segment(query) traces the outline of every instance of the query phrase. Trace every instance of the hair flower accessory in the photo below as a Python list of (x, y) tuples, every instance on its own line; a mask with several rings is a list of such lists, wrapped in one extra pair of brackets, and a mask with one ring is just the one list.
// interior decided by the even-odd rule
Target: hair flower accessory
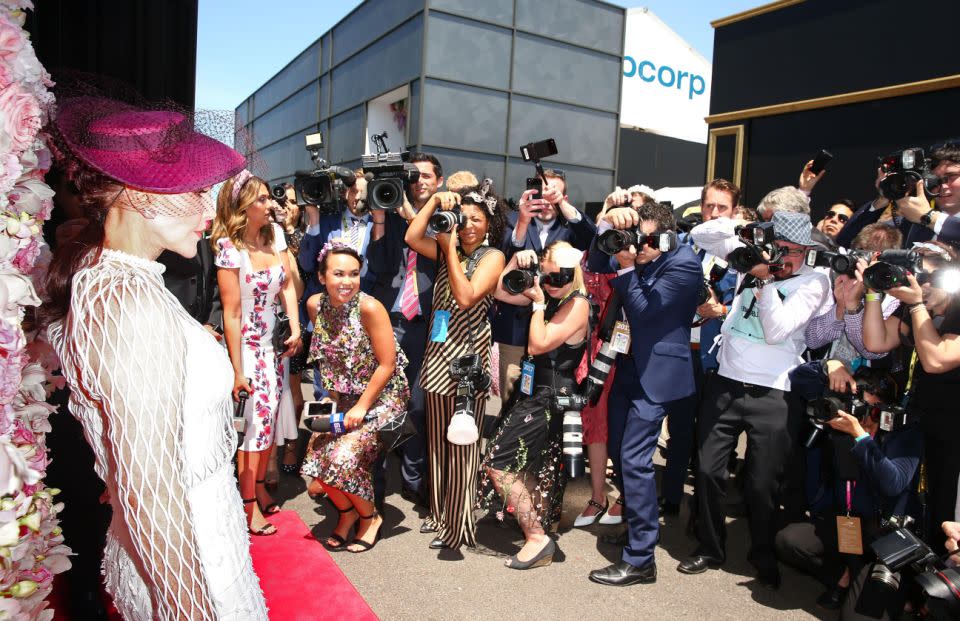
[(464, 197), (479, 205), (483, 205), (491, 216), (493, 215), (496, 209), (498, 201), (497, 197), (490, 194), (492, 189), (493, 183), (492, 179), (488, 178), (484, 178), (477, 190), (468, 193)]
[(329, 252), (335, 249), (351, 249), (352, 247), (338, 238), (329, 241), (324, 244), (317, 256), (317, 260), (318, 264), (323, 261)]
[(233, 185), (231, 189), (231, 201), (235, 203), (238, 199), (241, 189), (253, 175), (246, 167), (233, 177)]

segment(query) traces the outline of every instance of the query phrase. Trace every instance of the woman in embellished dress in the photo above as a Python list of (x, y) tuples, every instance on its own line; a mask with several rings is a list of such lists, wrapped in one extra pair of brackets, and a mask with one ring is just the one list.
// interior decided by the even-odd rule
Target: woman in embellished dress
[[(525, 365), (533, 364), (532, 377), (528, 388), (524, 388), (522, 375), (488, 449), (481, 468), (481, 505), (495, 510), (501, 521), (505, 510), (514, 514), (524, 534), (525, 545), (505, 562), (507, 567), (521, 570), (551, 564), (556, 546), (546, 533), (551, 522), (560, 515), (564, 482), (561, 472), (561, 450), (563, 409), (556, 407), (555, 397), (575, 394), (578, 388), (573, 374), (584, 357), (589, 333), (590, 302), (587, 298), (579, 261), (581, 253), (566, 242), (557, 241), (546, 249), (539, 265), (546, 282), (536, 278), (533, 286), (519, 295), (512, 295), (499, 285), (496, 298), (515, 305), (533, 304)], [(503, 272), (516, 268), (516, 254)]]
[[(256, 535), (274, 535), (277, 529), (263, 517), (280, 511), (266, 488), (265, 479), (273, 447), (297, 438), (296, 421), (285, 358), (294, 355), (301, 345), (297, 299), (292, 278), (287, 277), (293, 270), (281, 227), (271, 222), (270, 210), (274, 205), (267, 183), (245, 170), (223, 184), (218, 199), (218, 207), (211, 238), (216, 254), (215, 262), (223, 309), (224, 336), (234, 371), (233, 396), (238, 401), (240, 389), (247, 391), (244, 437), (237, 456), (238, 479), (247, 512), (250, 533)], [(274, 351), (274, 339), (281, 303), (289, 318), (290, 334), (283, 344), (283, 351)]]
[(44, 315), (53, 322), (48, 330), (71, 390), (70, 411), (82, 422), (85, 437), (94, 450), (96, 471), (105, 483), (113, 515), (102, 560), (106, 590), (126, 621), (165, 619), (267, 620), (266, 608), (251, 561), (241, 502), (234, 483), (232, 461), (237, 435), (231, 430), (231, 366), (222, 348), (163, 285), (163, 266), (155, 260), (166, 249), (191, 259), (213, 210), (208, 188), (243, 168), (244, 158), (218, 141), (194, 132), (192, 118), (178, 111), (140, 108), (106, 98), (87, 96), (61, 100), (53, 132), (53, 149), (85, 212), (86, 222), (67, 243), (59, 244), (48, 271)]
[[(326, 243), (318, 258), (318, 277), (325, 290), (307, 300), (307, 310), (314, 327), (308, 363), (316, 363), (321, 385), (329, 392), (338, 412), (344, 412), (344, 422), (347, 432), (340, 435), (318, 434), (312, 444), (312, 451), (304, 461), (302, 472), (318, 481), (340, 514), (336, 527), (324, 542), (330, 551), (346, 550), (357, 553), (369, 550), (379, 541), (383, 519), (374, 506), (373, 470), (378, 462), (382, 447), (377, 429), (405, 413), (410, 391), (403, 371), (408, 361), (395, 340), (390, 318), (384, 306), (375, 298), (360, 292), (360, 275), (363, 259), (351, 246), (335, 241)], [(353, 525), (357, 526), (355, 537), (348, 545), (347, 538)]]

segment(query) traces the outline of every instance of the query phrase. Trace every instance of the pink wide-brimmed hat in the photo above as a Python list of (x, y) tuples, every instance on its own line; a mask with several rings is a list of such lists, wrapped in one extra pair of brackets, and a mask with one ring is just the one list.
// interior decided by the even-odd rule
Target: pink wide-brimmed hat
[(174, 194), (196, 191), (211, 186), (236, 174), (246, 166), (245, 158), (225, 144), (194, 130), (192, 114), (166, 109), (145, 109), (104, 97), (81, 96), (60, 100), (55, 125), (72, 154), (89, 166), (126, 186), (149, 193)]

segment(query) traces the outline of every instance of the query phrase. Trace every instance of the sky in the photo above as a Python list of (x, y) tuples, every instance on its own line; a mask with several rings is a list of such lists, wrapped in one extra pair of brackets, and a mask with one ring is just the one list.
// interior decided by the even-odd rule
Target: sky
[[(249, 95), (358, 5), (360, 0), (274, 0), (269, 3), (250, 0), (199, 0), (196, 90), (196, 108), (215, 110), (233, 109)], [(766, 0), (649, 0), (645, 2), (612, 2), (626, 8), (647, 7), (708, 60), (712, 58), (713, 32), (710, 21), (765, 4)]]

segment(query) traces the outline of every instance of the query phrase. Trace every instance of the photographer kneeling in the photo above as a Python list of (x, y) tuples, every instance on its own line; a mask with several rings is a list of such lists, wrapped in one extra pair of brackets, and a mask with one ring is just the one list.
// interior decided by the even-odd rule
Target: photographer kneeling
[[(873, 556), (867, 545), (883, 534), (881, 525), (883, 518), (906, 515), (911, 508), (912, 492), (923, 450), (922, 435), (917, 425), (903, 416), (903, 409), (895, 406), (900, 397), (894, 379), (886, 372), (862, 367), (852, 378), (839, 360), (805, 363), (790, 373), (796, 393), (804, 383), (800, 376), (814, 375), (806, 384), (813, 384), (809, 396), (818, 398), (811, 401), (808, 414), (816, 427), (827, 431), (808, 449), (807, 460), (808, 491), (811, 505), (811, 521), (790, 523), (776, 535), (775, 546), (780, 560), (817, 578), (828, 588), (816, 602), (825, 609), (843, 609), (841, 619), (861, 618), (858, 609), (887, 609), (894, 619), (902, 606), (902, 597), (892, 597), (883, 601), (873, 593), (858, 601), (868, 579)], [(828, 384), (833, 389), (849, 390), (854, 394), (846, 397), (836, 392), (820, 398)]]
[(521, 570), (551, 564), (556, 547), (545, 531), (559, 516), (567, 471), (561, 475), (561, 446), (565, 410), (579, 410), (575, 372), (584, 354), (587, 342), (590, 308), (579, 263), (582, 252), (559, 240), (548, 247), (540, 263), (540, 276), (528, 269), (516, 270), (519, 258), (527, 269), (536, 255), (527, 250), (516, 253), (507, 266), (495, 295), (498, 300), (519, 306), (532, 303), (529, 336), (520, 377), (483, 462), (481, 480), (481, 504), (488, 507), (494, 504), (497, 495), (505, 500), (495, 513), (503, 520), (503, 511), (513, 512), (523, 531), (526, 542), (521, 550), (505, 562), (507, 567)]

